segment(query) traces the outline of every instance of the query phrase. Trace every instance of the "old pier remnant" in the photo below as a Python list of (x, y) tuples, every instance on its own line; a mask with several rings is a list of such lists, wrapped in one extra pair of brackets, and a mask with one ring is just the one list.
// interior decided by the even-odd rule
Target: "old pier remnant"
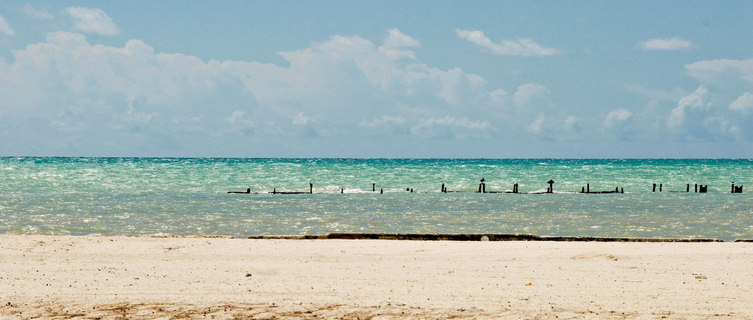
[(485, 179), (481, 177), (479, 186), (478, 191), (478, 193), (486, 193), (485, 184)]

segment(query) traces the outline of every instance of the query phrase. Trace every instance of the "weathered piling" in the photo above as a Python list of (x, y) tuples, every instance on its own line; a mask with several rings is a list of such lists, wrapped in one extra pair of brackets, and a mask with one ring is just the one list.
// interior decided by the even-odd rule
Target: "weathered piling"
[(246, 191), (229, 191), (226, 193), (231, 194), (250, 194), (251, 192), (250, 193), (250, 188), (247, 188)]
[(708, 187), (708, 185), (700, 185), (699, 189), (699, 193), (707, 193)]
[(517, 182), (516, 182), (513, 187), (513, 193), (517, 193), (515, 194), (519, 193), (519, 186)]
[(554, 181), (550, 179), (547, 183), (549, 184), (549, 186), (546, 192), (547, 193), (553, 193), (553, 184), (555, 183)]
[(313, 194), (313, 185), (311, 181), (309, 181), (309, 194)]
[(380, 194), (383, 194), (384, 193), (383, 188), (380, 188)]
[(375, 183), (372, 183), (372, 192), (375, 192)]

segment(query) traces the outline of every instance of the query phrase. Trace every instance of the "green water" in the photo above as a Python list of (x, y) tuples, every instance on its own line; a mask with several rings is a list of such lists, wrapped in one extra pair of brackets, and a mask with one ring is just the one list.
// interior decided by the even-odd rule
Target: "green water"
[[(526, 233), (543, 235), (626, 237), (677, 237), (733, 239), (753, 239), (753, 160), (663, 160), (457, 159), (218, 159), (88, 158), (7, 158), (0, 158), (0, 232), (13, 234), (202, 235), (323, 234), (333, 232), (468, 233)], [(481, 177), (488, 192), (511, 191), (515, 182), (522, 194), (495, 193), (476, 194)], [(587, 183), (592, 191), (623, 189), (625, 194), (578, 194)], [(313, 186), (313, 194), (269, 194), (270, 191), (309, 191), (309, 180)], [(743, 194), (730, 194), (732, 181), (737, 185), (745, 185)], [(693, 193), (695, 184), (708, 185), (708, 194)], [(554, 181), (554, 194), (538, 194), (547, 190), (549, 179)], [(243, 191), (250, 187), (252, 194), (228, 194), (227, 191)], [(662, 192), (652, 192), (653, 183), (662, 184)], [(442, 183), (453, 193), (440, 193)]]

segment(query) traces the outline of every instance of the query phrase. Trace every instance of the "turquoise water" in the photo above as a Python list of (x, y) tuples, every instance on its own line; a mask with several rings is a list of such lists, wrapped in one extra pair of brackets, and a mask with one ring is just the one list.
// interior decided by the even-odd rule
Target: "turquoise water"
[[(323, 234), (334, 232), (445, 233), (520, 233), (542, 235), (623, 237), (676, 237), (734, 239), (753, 239), (753, 160), (686, 160), (432, 159), (247, 159), (63, 158), (0, 158), (0, 233), (10, 234), (133, 235), (226, 235), (230, 236)], [(476, 193), (480, 178), (486, 179), (486, 191), (510, 191), (516, 181), (522, 194)], [(578, 194), (588, 182), (592, 191), (624, 189), (624, 194)], [(269, 191), (309, 191), (309, 180), (313, 185), (313, 194), (270, 194)], [(732, 181), (745, 186), (742, 194), (730, 194)], [(708, 194), (692, 193), (696, 183), (709, 186)], [(549, 179), (555, 180), (553, 194), (535, 194), (545, 191)], [(663, 192), (651, 192), (653, 183), (663, 183)], [(227, 191), (242, 191), (250, 187), (252, 194), (228, 194)], [(452, 192), (440, 193), (442, 182)], [(684, 193), (689, 182), (691, 193)], [(372, 192), (372, 183), (376, 183), (376, 192)]]

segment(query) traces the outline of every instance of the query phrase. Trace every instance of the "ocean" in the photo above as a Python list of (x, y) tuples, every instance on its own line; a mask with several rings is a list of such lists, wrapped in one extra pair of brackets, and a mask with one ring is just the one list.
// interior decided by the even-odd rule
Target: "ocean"
[[(337, 232), (374, 233), (479, 233), (611, 237), (753, 239), (753, 160), (709, 159), (337, 159), (262, 159), (2, 157), (0, 161), (0, 234), (90, 235), (218, 235), (240, 237), (259, 235), (317, 235)], [(593, 194), (579, 193), (588, 185), (591, 192), (620, 190), (625, 193)], [(709, 187), (707, 193), (694, 193), (696, 184)], [(732, 183), (743, 186), (743, 193), (732, 193)], [(477, 193), (482, 177), (487, 193)], [(552, 193), (546, 193), (549, 180), (553, 180)], [(516, 182), (519, 194), (509, 193)], [(303, 192), (296, 194), (271, 194), (277, 192)], [(442, 192), (442, 183), (449, 192)]]

